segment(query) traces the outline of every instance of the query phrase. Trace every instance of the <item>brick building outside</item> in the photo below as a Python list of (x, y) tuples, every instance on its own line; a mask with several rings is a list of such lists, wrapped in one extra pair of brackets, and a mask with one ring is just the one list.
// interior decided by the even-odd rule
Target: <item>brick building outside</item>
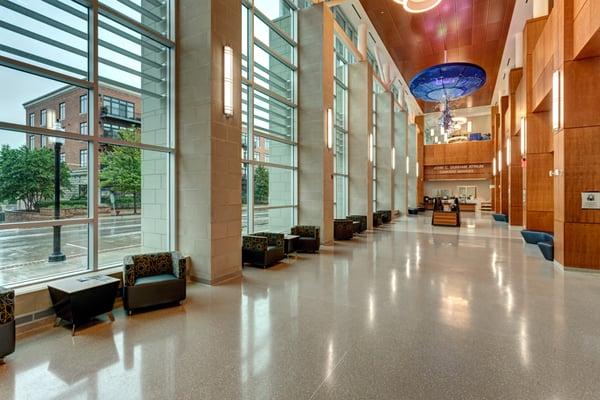
[[(90, 103), (87, 90), (68, 86), (51, 92), (23, 104), (25, 111), (26, 122), (28, 126), (43, 127), (54, 129), (57, 119), (65, 131), (87, 135), (91, 132), (88, 122), (88, 111)], [(121, 128), (139, 128), (141, 124), (141, 99), (139, 95), (125, 90), (103, 85), (99, 90), (101, 109), (98, 133), (105, 137), (117, 137)], [(67, 139), (62, 147), (61, 157), (70, 169), (72, 188), (66, 197), (87, 196), (87, 175), (88, 147), (86, 142), (80, 142)], [(47, 137), (35, 134), (27, 134), (26, 145), (30, 148), (51, 147)]]

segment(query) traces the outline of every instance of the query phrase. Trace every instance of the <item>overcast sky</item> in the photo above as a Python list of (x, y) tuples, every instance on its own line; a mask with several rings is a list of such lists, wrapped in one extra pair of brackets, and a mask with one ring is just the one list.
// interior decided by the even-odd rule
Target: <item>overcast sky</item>
[[(0, 67), (0, 121), (27, 125), (27, 120), (23, 106), (24, 103), (64, 86), (62, 83), (4, 67)], [(86, 70), (87, 56), (59, 48), (0, 27), (0, 45), (28, 52), (80, 70)], [(0, 6), (0, 21), (11, 24), (83, 51), (87, 52), (87, 43), (85, 39), (73, 34), (68, 33), (25, 16), (16, 11)], [(67, 12), (39, 0), (8, 0), (9, 2), (48, 17), (82, 33), (87, 32), (87, 20), (73, 14), (85, 13), (87, 9), (67, 0), (59, 0), (71, 7), (72, 13)], [(141, 87), (141, 82), (139, 77), (105, 65), (100, 65), (99, 70), (100, 75), (136, 87)], [(101, 28), (99, 38), (140, 56), (142, 50), (139, 44), (128, 40)], [(104, 48), (99, 48), (99, 56), (110, 60), (131, 69), (139, 71), (141, 67), (141, 62)], [(47, 65), (40, 62), (16, 55), (0, 48), (0, 55), (16, 59), (79, 78), (85, 77), (75, 72), (62, 69), (58, 66)], [(280, 0), (255, 0), (256, 6), (271, 19), (280, 17)], [(25, 144), (25, 133), (0, 132), (0, 145), (20, 146)], [(139, 21), (141, 16), (117, 0), (100, 0), (106, 4)], [(255, 33), (264, 43), (269, 44), (269, 32), (265, 25), (255, 25)], [(123, 31), (123, 27), (100, 15), (100, 22), (112, 25)], [(263, 65), (268, 66), (268, 59), (262, 60), (256, 59)], [(126, 34), (137, 36), (133, 31), (125, 30)], [(141, 0), (133, 0), (134, 3), (140, 4)], [(36, 116), (36, 124), (40, 117)]]

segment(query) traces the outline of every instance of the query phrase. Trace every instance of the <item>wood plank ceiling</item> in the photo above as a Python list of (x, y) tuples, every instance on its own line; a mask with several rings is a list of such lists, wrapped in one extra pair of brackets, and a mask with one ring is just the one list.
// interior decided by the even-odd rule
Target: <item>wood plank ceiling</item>
[[(490, 104), (516, 0), (443, 0), (441, 4), (431, 11), (420, 14), (412, 14), (405, 11), (402, 6), (391, 0), (360, 0), (368, 15), (407, 83), (420, 71), (430, 66), (444, 62), (444, 50), (447, 50), (448, 62), (469, 62), (477, 64), (484, 68), (487, 74), (487, 82), (484, 87), (472, 95), (453, 103), (453, 108), (474, 107)], [(437, 103), (421, 103), (424, 112), (430, 112), (437, 109)]]

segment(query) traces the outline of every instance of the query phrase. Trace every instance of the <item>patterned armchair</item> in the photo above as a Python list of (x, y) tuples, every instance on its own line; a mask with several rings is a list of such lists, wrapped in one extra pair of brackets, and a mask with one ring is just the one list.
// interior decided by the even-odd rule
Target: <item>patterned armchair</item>
[(348, 240), (352, 239), (354, 234), (353, 221), (349, 219), (334, 219), (334, 240)]
[(259, 232), (247, 236), (243, 236), (242, 251), (242, 259), (243, 263), (249, 263), (253, 265), (261, 266), (264, 268), (278, 262), (285, 257), (284, 250), (284, 234), (280, 233)]
[(320, 228), (317, 226), (300, 225), (291, 228), (291, 234), (299, 236), (297, 244), (297, 251), (310, 252), (314, 253), (319, 251), (320, 245)]
[(361, 233), (367, 230), (368, 225), (367, 224), (367, 216), (365, 215), (349, 215), (351, 216), (347, 216), (347, 219), (360, 223), (358, 231), (355, 233)]
[(14, 352), (15, 348), (15, 330), (14, 307), (14, 291), (0, 287), (0, 364), (3, 364), (4, 357)]
[(131, 315), (132, 311), (139, 308), (170, 303), (178, 303), (186, 298), (186, 261), (179, 252), (158, 253), (127, 256), (124, 260), (123, 283), (123, 302), (125, 310)]

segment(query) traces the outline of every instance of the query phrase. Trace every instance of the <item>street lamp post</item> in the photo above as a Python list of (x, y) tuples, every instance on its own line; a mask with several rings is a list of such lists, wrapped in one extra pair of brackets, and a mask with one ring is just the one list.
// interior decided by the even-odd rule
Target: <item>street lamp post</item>
[[(64, 142), (64, 139), (55, 137), (50, 137), (49, 140), (54, 143), (54, 216), (55, 220), (60, 220), (60, 204), (61, 184), (60, 180), (61, 162), (61, 148)], [(61, 250), (61, 226), (56, 224), (53, 228), (53, 252), (49, 257), (49, 262), (60, 262), (66, 260), (66, 256)], [(58, 120), (54, 128), (58, 130), (62, 130)]]

